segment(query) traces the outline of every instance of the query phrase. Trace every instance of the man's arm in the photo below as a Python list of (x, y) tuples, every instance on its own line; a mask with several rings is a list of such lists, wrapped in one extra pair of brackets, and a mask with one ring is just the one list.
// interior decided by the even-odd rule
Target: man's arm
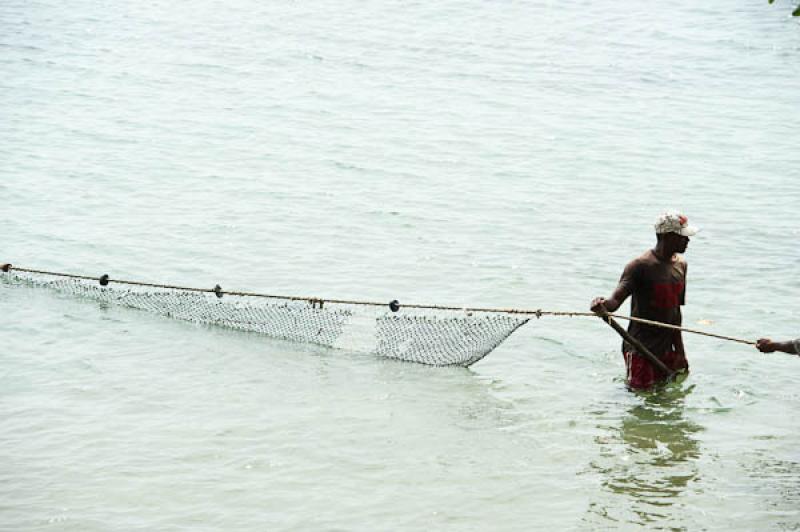
[(600, 312), (603, 305), (608, 312), (613, 312), (618, 309), (631, 293), (627, 283), (623, 279), (609, 298), (597, 297), (591, 302), (591, 310), (594, 312)]
[(684, 356), (685, 358), (685, 350), (682, 337), (682, 331), (676, 329), (673, 340), (673, 344), (675, 348), (675, 352)]
[(621, 276), (617, 287), (609, 298), (597, 297), (592, 300), (590, 307), (593, 312), (600, 313), (603, 307), (609, 312), (615, 312), (633, 291), (637, 285), (639, 276), (639, 268), (638, 261), (635, 260), (627, 264)]
[[(681, 330), (674, 331), (673, 343), (675, 350), (675, 352), (685, 357), (685, 350)], [(679, 305), (683, 306), (686, 302), (686, 289), (687, 283), (688, 265), (684, 259), (681, 259), (683, 264), (683, 271), (684, 283), (679, 300)], [(679, 324), (682, 324), (682, 313), (681, 316)]]
[(767, 338), (758, 339), (756, 346), (761, 352), (768, 353), (776, 351), (795, 354), (800, 354), (800, 339), (792, 341), (778, 342), (773, 341)]

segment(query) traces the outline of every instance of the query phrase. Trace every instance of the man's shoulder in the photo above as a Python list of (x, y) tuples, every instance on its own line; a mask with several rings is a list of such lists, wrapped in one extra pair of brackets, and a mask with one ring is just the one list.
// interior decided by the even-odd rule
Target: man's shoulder
[(627, 264), (626, 268), (633, 268), (651, 265), (658, 263), (658, 259), (657, 258), (651, 249), (646, 251), (639, 256), (633, 259)]

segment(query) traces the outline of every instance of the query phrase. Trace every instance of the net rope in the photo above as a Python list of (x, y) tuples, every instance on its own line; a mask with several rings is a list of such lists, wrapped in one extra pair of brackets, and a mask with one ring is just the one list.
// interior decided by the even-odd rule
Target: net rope
[[(334, 299), (326, 299), (222, 290), (219, 286), (209, 289), (115, 279), (46, 271), (3, 265), (0, 276), (6, 284), (48, 288), (64, 294), (134, 309), (191, 322), (259, 333), (274, 338), (370, 353), (383, 357), (438, 366), (469, 366), (485, 357), (515, 331), (534, 317), (551, 316), (598, 316), (592, 312), (583, 312), (420, 305)], [(611, 317), (752, 345), (751, 341), (644, 319), (610, 313)]]

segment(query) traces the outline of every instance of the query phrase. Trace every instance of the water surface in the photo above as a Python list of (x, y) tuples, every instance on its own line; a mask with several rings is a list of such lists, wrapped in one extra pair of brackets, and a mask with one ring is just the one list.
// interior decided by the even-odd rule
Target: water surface
[[(609, 294), (626, 262), (653, 244), (652, 220), (664, 208), (681, 208), (704, 230), (690, 245), (686, 324), (745, 338), (797, 336), (798, 264), (800, 33), (790, 2), (566, 2), (319, 2), (71, 3), (8, 1), (0, 9), (0, 262), (86, 274), (305, 296), (460, 305), (585, 310), (592, 296)], [(598, 319), (546, 317), (527, 325), (472, 369), (436, 369), (175, 321), (0, 283), (0, 527), (12, 530), (467, 530), (594, 529), (789, 530), (799, 528), (798, 359), (704, 337), (686, 338), (692, 373), (655, 396), (626, 392), (618, 339)]]

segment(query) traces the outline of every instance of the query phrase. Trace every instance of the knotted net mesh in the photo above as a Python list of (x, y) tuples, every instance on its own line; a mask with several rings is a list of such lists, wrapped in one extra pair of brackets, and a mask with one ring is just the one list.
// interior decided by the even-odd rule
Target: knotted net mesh
[(97, 280), (11, 270), (0, 275), (5, 283), (20, 286), (45, 288), (76, 297), (145, 311), (186, 321), (260, 333), (273, 338), (316, 344), (333, 348), (370, 353), (383, 357), (438, 366), (469, 366), (486, 356), (518, 328), (529, 320), (529, 316), (484, 312), (472, 312), (444, 309), (421, 309), (402, 307), (395, 313), (387, 306), (350, 304), (268, 296), (241, 295), (226, 293), (220, 298), (214, 292), (172, 287), (145, 287), (115, 281), (103, 287)]

